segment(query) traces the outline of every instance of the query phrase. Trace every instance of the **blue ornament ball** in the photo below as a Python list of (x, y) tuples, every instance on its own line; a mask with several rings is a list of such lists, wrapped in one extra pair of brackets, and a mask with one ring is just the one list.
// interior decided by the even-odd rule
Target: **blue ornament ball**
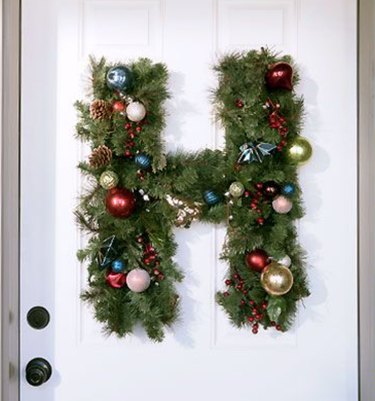
[(106, 79), (107, 85), (110, 89), (115, 90), (124, 91), (124, 92), (128, 90), (132, 87), (133, 83), (133, 75), (130, 69), (124, 66), (115, 66), (110, 69), (107, 73)]
[(121, 259), (117, 259), (112, 262), (111, 268), (113, 272), (118, 273), (122, 272), (125, 268), (125, 262)]
[(142, 169), (145, 170), (149, 169), (151, 166), (151, 159), (147, 154), (143, 153), (140, 153), (136, 155), (134, 161), (137, 166)]
[(282, 191), (283, 194), (289, 196), (293, 195), (295, 191), (295, 185), (291, 183), (288, 183), (283, 186)]
[(221, 199), (219, 195), (215, 192), (212, 190), (207, 190), (203, 193), (204, 201), (205, 201), (207, 205), (212, 206), (219, 203)]

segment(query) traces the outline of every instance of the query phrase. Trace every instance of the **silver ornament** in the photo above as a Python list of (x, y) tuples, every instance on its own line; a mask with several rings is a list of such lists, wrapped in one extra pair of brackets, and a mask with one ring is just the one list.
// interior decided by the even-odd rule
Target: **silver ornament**
[(237, 181), (235, 181), (230, 185), (229, 190), (230, 194), (234, 197), (239, 197), (243, 195), (245, 189), (244, 186), (241, 182)]
[(278, 263), (284, 266), (289, 267), (291, 266), (291, 258), (287, 255), (284, 256), (284, 257), (279, 260), (278, 259)]
[(135, 101), (133, 102), (132, 102), (127, 106), (126, 111), (127, 118), (131, 121), (135, 122), (139, 122), (143, 120), (146, 115), (146, 108), (141, 102)]

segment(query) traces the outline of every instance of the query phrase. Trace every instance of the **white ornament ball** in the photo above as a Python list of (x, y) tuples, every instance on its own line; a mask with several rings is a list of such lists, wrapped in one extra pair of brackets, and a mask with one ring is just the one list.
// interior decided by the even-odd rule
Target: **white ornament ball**
[(140, 268), (137, 268), (132, 270), (127, 274), (126, 281), (127, 285), (131, 291), (138, 293), (145, 291), (149, 286), (150, 284), (150, 277), (149, 273), (145, 270)]
[(278, 260), (278, 263), (284, 266), (289, 267), (291, 266), (291, 258), (287, 255), (285, 255), (282, 259)]
[(272, 205), (273, 209), (278, 213), (282, 214), (286, 214), (287, 213), (292, 209), (293, 205), (292, 201), (288, 198), (282, 195), (280, 195), (273, 200)]
[(146, 115), (146, 108), (141, 102), (135, 101), (129, 104), (126, 109), (126, 112), (128, 119), (134, 122), (139, 122), (143, 120)]

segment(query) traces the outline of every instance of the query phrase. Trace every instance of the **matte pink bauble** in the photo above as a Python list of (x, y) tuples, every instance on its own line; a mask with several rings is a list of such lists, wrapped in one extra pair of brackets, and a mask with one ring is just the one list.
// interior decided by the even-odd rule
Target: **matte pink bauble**
[(284, 214), (288, 213), (292, 208), (293, 206), (293, 204), (291, 200), (284, 196), (280, 195), (280, 196), (273, 200), (272, 205), (273, 208), (277, 213)]
[(149, 273), (145, 270), (140, 268), (137, 268), (132, 270), (127, 274), (126, 281), (127, 285), (131, 291), (138, 293), (145, 291), (149, 286), (150, 284), (150, 277)]

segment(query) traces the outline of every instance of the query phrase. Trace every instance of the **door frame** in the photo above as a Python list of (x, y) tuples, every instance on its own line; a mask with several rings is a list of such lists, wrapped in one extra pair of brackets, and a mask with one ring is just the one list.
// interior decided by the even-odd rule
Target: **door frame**
[[(1, 273), (0, 297), (1, 305), (1, 361), (0, 365), (1, 383), (0, 401), (19, 401), (19, 393), (20, 301), (19, 271), (20, 235), (20, 122), (21, 55), (21, 12), (22, 0), (0, 0), (0, 21), (2, 36), (0, 47), (0, 90), (2, 94), (0, 98), (0, 114), (2, 137), (0, 143), (1, 158), (0, 167), (1, 180), (0, 213), (1, 229), (0, 233)], [(371, 373), (375, 371), (375, 273), (372, 267), (374, 257), (372, 253), (375, 242), (375, 223), (372, 227), (368, 222), (375, 222), (375, 121), (374, 110), (375, 78), (373, 71), (375, 56), (375, 6), (372, 0), (358, 0), (358, 94), (358, 156), (358, 186), (357, 190), (358, 202), (358, 293), (359, 308), (358, 313), (359, 359), (358, 363), (359, 391), (359, 401), (375, 401), (375, 384)]]

